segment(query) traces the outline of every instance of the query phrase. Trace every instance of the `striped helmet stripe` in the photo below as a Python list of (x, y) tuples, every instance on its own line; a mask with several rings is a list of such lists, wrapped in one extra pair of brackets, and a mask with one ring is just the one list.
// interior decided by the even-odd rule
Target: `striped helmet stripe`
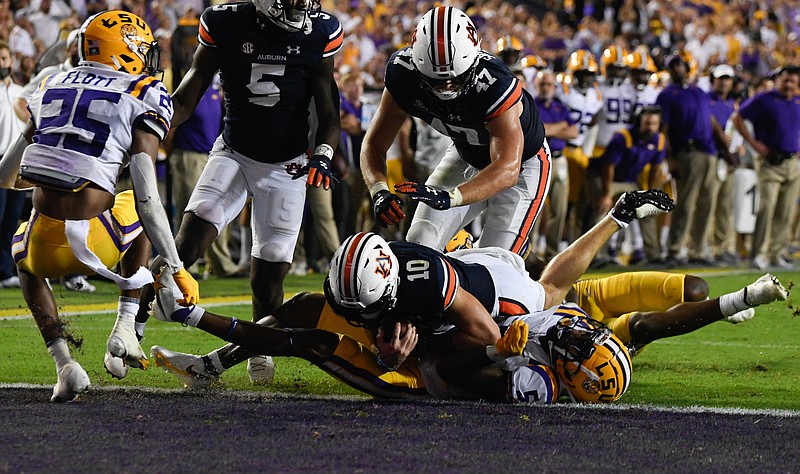
[(432, 61), (435, 72), (446, 72), (446, 67), (454, 62), (451, 57), (449, 29), (452, 18), (452, 7), (437, 7), (434, 14), (431, 17), (431, 27), (433, 42), (432, 41), (433, 56)]
[(350, 299), (356, 295), (358, 272), (356, 265), (365, 249), (369, 240), (377, 234), (360, 232), (350, 237), (345, 243), (345, 250), (340, 257), (344, 260), (339, 262), (339, 269), (340, 273), (339, 278), (340, 292), (345, 298)]
[(622, 386), (617, 387), (618, 392), (616, 396), (619, 396), (627, 390), (631, 379), (632, 365), (628, 350), (622, 345), (621, 345), (618, 339), (611, 337), (605, 343), (605, 345), (611, 352), (617, 360), (622, 370)]

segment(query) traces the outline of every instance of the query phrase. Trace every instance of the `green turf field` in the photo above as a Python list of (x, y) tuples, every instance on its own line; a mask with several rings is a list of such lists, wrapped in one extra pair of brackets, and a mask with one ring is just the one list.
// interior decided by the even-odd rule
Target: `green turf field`
[[(657, 342), (649, 346), (634, 359), (634, 374), (631, 386), (620, 402), (672, 406), (694, 405), (757, 408), (800, 409), (800, 319), (790, 295), (790, 300), (758, 308), (754, 320), (737, 325), (719, 322), (691, 334)], [(0, 289), (0, 383), (55, 384), (55, 370), (32, 318), (23, 316), (29, 314), (18, 289)], [(155, 367), (147, 371), (134, 370), (121, 382), (106, 374), (102, 363), (106, 338), (113, 324), (114, 311), (99, 314), (77, 314), (64, 317), (74, 335), (83, 339), (82, 347), (72, 352), (87, 371), (94, 385), (146, 386), (175, 388), (181, 386), (177, 379)], [(295, 393), (321, 393), (350, 394), (355, 392), (304, 361), (299, 359), (277, 358), (276, 383), (267, 390)], [(152, 344), (186, 352), (204, 353), (221, 345), (221, 341), (196, 329), (154, 320), (148, 325), (143, 346), (147, 352)], [(213, 306), (213, 312), (244, 318), (250, 315), (249, 305), (240, 303), (249, 299), (249, 282), (245, 279), (212, 279), (201, 282), (202, 299)], [(103, 306), (116, 308), (116, 287), (106, 282), (96, 282), (97, 293), (87, 295), (69, 292), (56, 285), (56, 296), (62, 310), (70, 313), (91, 311)], [(740, 288), (761, 276), (755, 271), (722, 274), (695, 272), (709, 280), (712, 297)], [(220, 387), (264, 391), (250, 385), (243, 364), (222, 375)], [(302, 291), (321, 291), (322, 275), (311, 275), (304, 277), (288, 277), (286, 284), (287, 293)], [(790, 291), (800, 273), (775, 273)]]

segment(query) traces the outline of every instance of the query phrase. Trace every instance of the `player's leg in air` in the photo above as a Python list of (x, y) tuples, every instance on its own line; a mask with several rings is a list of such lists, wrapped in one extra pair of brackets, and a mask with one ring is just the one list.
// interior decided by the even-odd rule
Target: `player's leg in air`
[(788, 292), (773, 274), (766, 274), (741, 290), (708, 300), (683, 302), (666, 310), (627, 313), (611, 321), (609, 327), (622, 341), (635, 349), (658, 339), (681, 335), (694, 331), (714, 322), (727, 318), (757, 306), (788, 298)]
[[(161, 288), (157, 301), (156, 316), (160, 319), (183, 323), (203, 330), (235, 345), (243, 356), (239, 358), (239, 362), (254, 354), (300, 357), (312, 363), (341, 381), (369, 395), (387, 398), (418, 398), (427, 396), (418, 372), (413, 364), (394, 371), (388, 371), (378, 365), (373, 354), (367, 345), (358, 340), (366, 337), (366, 332), (348, 325), (341, 318), (335, 317), (345, 326), (349, 326), (355, 338), (328, 330), (295, 328), (289, 329), (279, 328), (243, 321), (211, 313), (198, 306), (187, 308), (177, 305), (171, 289)], [(181, 353), (154, 346), (151, 351), (156, 364), (177, 377), (189, 388), (203, 388), (216, 381), (221, 373), (228, 368), (221, 364), (219, 358)], [(322, 294), (302, 293), (289, 300), (276, 311), (276, 322), (281, 318), (294, 320), (299, 324), (319, 324), (320, 315), (330, 311)]]

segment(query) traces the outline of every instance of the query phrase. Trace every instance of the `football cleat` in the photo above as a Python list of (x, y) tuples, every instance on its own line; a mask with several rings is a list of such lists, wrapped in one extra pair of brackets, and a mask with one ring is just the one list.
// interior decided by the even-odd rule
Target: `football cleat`
[(118, 316), (113, 329), (107, 341), (107, 351), (114, 357), (123, 359), (126, 365), (145, 370), (149, 367), (149, 362), (140, 345), (135, 330), (133, 321), (124, 320)]
[(194, 389), (201, 389), (206, 388), (218, 381), (219, 374), (208, 357), (172, 351), (159, 346), (153, 346), (151, 349), (151, 355), (156, 366), (177, 377), (187, 388)]
[(634, 219), (641, 219), (648, 216), (669, 212), (674, 208), (674, 204), (671, 198), (664, 192), (660, 190), (652, 189), (650, 190), (643, 190), (626, 192), (620, 197), (608, 215), (618, 223), (623, 228), (627, 227)]
[(96, 291), (96, 287), (87, 281), (86, 277), (82, 275), (74, 275), (71, 277), (64, 277), (63, 282), (64, 287), (69, 290), (79, 292), (89, 293), (93, 293)]
[(788, 292), (774, 275), (767, 273), (748, 286), (744, 290), (744, 301), (749, 306), (757, 306), (779, 300), (785, 300), (788, 296)]
[(748, 308), (744, 310), (732, 315), (724, 318), (724, 320), (733, 324), (741, 323), (749, 320), (753, 318), (755, 314), (755, 310), (752, 308)]
[(252, 384), (257, 385), (266, 385), (271, 384), (274, 378), (275, 370), (275, 366), (272, 356), (253, 356), (248, 360), (247, 369), (248, 375)]
[(84, 393), (90, 388), (90, 381), (87, 374), (80, 364), (75, 361), (71, 361), (57, 369), (57, 374), (58, 380), (53, 389), (53, 394), (50, 400), (52, 402), (60, 403), (77, 401), (80, 394)]
[(128, 367), (125, 363), (123, 359), (113, 356), (110, 352), (106, 352), (104, 358), (104, 365), (108, 374), (115, 378), (119, 379), (123, 379), (127, 375), (128, 371)]

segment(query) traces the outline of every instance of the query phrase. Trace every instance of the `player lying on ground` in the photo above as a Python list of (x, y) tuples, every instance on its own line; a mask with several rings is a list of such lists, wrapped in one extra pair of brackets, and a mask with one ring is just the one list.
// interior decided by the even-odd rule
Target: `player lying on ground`
[[(360, 233), (348, 238), (335, 254), (325, 288), (328, 302), (337, 314), (353, 324), (369, 328), (374, 333), (382, 325), (392, 326), (396, 320), (411, 323), (424, 335), (439, 333), (427, 341), (436, 353), (446, 353), (462, 348), (492, 344), (501, 336), (494, 320), (540, 310), (561, 303), (574, 282), (587, 268), (596, 253), (614, 232), (634, 219), (646, 214), (665, 212), (671, 209), (672, 203), (666, 195), (658, 191), (631, 192), (622, 197), (607, 217), (555, 258), (537, 282), (530, 280), (520, 256), (502, 249), (483, 249), (447, 256), (422, 245), (400, 242), (388, 243), (373, 233)], [(220, 360), (225, 368), (237, 364), (246, 354), (231, 347), (223, 347), (211, 356)], [(396, 354), (382, 352), (381, 359), (389, 368), (397, 365)], [(441, 327), (454, 325), (456, 330), (444, 333)]]
[[(369, 331), (344, 324), (334, 313), (321, 294), (301, 293), (276, 310), (274, 317), (283, 324), (301, 326), (305, 328), (281, 329), (242, 321), (211, 313), (200, 307), (184, 308), (176, 305), (173, 290), (161, 288), (159, 295), (156, 317), (194, 326), (254, 353), (276, 356), (295, 356), (307, 360), (341, 381), (369, 395), (391, 398), (411, 398), (420, 397), (482, 399), (501, 402), (553, 403), (564, 393), (574, 401), (607, 402), (617, 400), (629, 385), (631, 372), (630, 356), (622, 343), (603, 324), (593, 321), (577, 306), (569, 304), (506, 319), (500, 326), (509, 327), (518, 319), (528, 326), (524, 352), (510, 349), (511, 341), (517, 337), (507, 333), (493, 345), (475, 347), (439, 357), (419, 356), (423, 351), (412, 352), (420, 338), (412, 324), (397, 322), (388, 338), (381, 331), (375, 339)], [(764, 275), (746, 288), (711, 300), (683, 303), (663, 312), (641, 313), (640, 317), (672, 322), (674, 336), (688, 332), (700, 321), (709, 324), (748, 308), (787, 298), (787, 292), (774, 276)], [(175, 352), (154, 345), (151, 352), (156, 364), (179, 378), (189, 387), (203, 387), (215, 381), (224, 369), (219, 359)], [(374, 344), (378, 351), (394, 350), (404, 359), (397, 367), (381, 367), (370, 347)], [(603, 370), (609, 364), (614, 370)]]
[[(136, 15), (122, 11), (108, 11), (92, 16), (83, 24), (80, 34), (79, 66), (47, 77), (30, 99), (31, 121), (0, 165), (0, 182), (5, 187), (15, 187), (17, 175), (34, 188), (31, 220), (22, 224), (13, 239), (12, 252), (18, 268), (22, 292), (56, 365), (58, 378), (51, 401), (70, 401), (89, 388), (89, 377), (79, 363), (72, 359), (53, 293), (46, 280), (73, 274), (99, 273), (117, 283), (121, 291), (116, 322), (107, 342), (106, 367), (114, 376), (126, 372), (128, 366), (146, 368), (148, 363), (134, 332), (134, 318), (138, 310), (140, 288), (154, 279), (146, 267), (150, 254), (150, 239), (162, 256), (166, 273), (173, 274), (186, 304), (198, 301), (198, 283), (183, 269), (158, 192), (154, 165), (160, 140), (166, 135), (173, 109), (165, 86), (152, 76), (158, 72), (159, 50), (150, 28)], [(115, 195), (116, 180), (128, 160), (134, 189)], [(121, 275), (108, 271), (119, 263)]]

